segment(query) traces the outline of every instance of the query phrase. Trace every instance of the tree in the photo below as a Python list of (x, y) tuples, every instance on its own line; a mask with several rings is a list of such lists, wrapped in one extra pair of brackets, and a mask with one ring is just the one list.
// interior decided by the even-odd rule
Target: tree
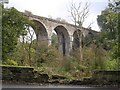
[(12, 55), (13, 53), (16, 49), (15, 50), (18, 40), (18, 39), (20, 36), (21, 35), (25, 32), (26, 28), (25, 25), (26, 27), (29, 23), (29, 22), (28, 18), (22, 15), (22, 13), (21, 13), (14, 8), (7, 9), (3, 8), (2, 13), (2, 56), (3, 62), (6, 62), (8, 58), (9, 59)]
[(70, 9), (68, 10), (70, 13), (73, 21), (76, 27), (77, 26), (82, 26), (85, 20), (86, 19), (89, 12), (89, 5), (87, 1), (82, 9), (82, 3), (81, 2), (77, 4), (79, 5), (76, 5), (76, 3), (72, 2), (70, 6)]
[(107, 35), (105, 36), (107, 40), (115, 40), (117, 38), (116, 35), (118, 32), (118, 28), (117, 30), (118, 26), (117, 28), (118, 24), (118, 15), (120, 15), (116, 12), (115, 7), (116, 9), (115, 2), (114, 3), (114, 4), (110, 2), (109, 3), (108, 9), (107, 7), (106, 9), (102, 11), (101, 15), (98, 15), (97, 21), (100, 28), (103, 34)]
[(119, 53), (120, 49), (119, 51), (119, 35), (120, 37), (119, 29), (120, 25), (119, 27), (120, 22), (119, 24), (119, 19), (120, 13), (118, 13), (119, 5), (119, 1), (115, 0), (113, 0), (109, 2), (108, 8), (107, 8), (103, 11), (102, 11), (101, 15), (98, 16), (97, 20), (99, 27), (100, 25), (101, 31), (101, 36), (99, 40), (101, 42), (101, 46), (102, 44), (104, 49), (105, 47), (105, 49), (110, 51), (112, 55), (112, 60), (120, 61), (119, 58), (120, 54), (119, 56), (120, 51)]
[(83, 45), (82, 41), (83, 39), (83, 35), (82, 31), (77, 30), (77, 26), (82, 27), (83, 24), (85, 20), (86, 19), (89, 12), (89, 5), (86, 1), (86, 3), (82, 9), (82, 3), (81, 2), (77, 4), (79, 5), (76, 5), (76, 3), (72, 2), (70, 6), (69, 5), (70, 9), (69, 7), (69, 12), (71, 15), (71, 16), (76, 28), (78, 38), (80, 45), (80, 61), (82, 64), (83, 58), (83, 49), (82, 51)]
[(2, 60), (1, 62), (2, 58), (2, 5), (0, 3), (0, 63), (2, 63)]
[[(30, 65), (32, 65), (31, 55), (32, 51), (33, 50), (32, 45), (34, 42), (33, 41), (35, 34), (34, 30), (30, 27), (33, 26), (34, 24), (34, 22), (33, 24), (31, 20), (31, 23), (27, 26), (26, 27), (26, 33), (28, 34), (24, 34), (22, 35), (23, 41), (22, 39), (23, 43), (22, 44), (24, 50), (25, 48), (25, 50), (28, 54), (28, 60)], [(31, 25), (32, 26), (30, 26), (30, 25)]]

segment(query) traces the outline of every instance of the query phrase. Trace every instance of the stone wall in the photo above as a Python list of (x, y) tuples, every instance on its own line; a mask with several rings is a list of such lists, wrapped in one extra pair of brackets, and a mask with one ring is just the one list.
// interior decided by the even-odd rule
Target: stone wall
[(2, 68), (2, 80), (5, 81), (13, 81), (22, 82), (20, 81), (25, 82), (47, 82), (49, 78), (50, 77), (46, 74), (41, 74), (36, 71), (34, 71), (34, 68), (28, 67), (20, 67), (16, 66), (18, 67), (6, 66), (1, 66)]
[(26, 67), (28, 68), (24, 67), (12, 67), (6, 66), (2, 66), (2, 80), (9, 80), (13, 81), (14, 80), (19, 81), (26, 80), (24, 81), (29, 81), (30, 79), (31, 78), (32, 78), (34, 74), (33, 75), (33, 70), (35, 69), (31, 68)]
[(92, 77), (95, 81), (96, 82), (99, 84), (119, 84), (120, 82), (120, 71), (94, 71)]
[(51, 77), (47, 74), (43, 73), (39, 73), (39, 72), (34, 70), (34, 68), (28, 67), (18, 67), (18, 66), (16, 67), (12, 66), (14, 67), (10, 66), (1, 66), (0, 67), (2, 67), (2, 81), (19, 82), (35, 83), (45, 83), (56, 84), (71, 85), (103, 85), (101, 86), (106, 85), (120, 85), (120, 71), (94, 71), (91, 77), (87, 78), (88, 77), (84, 78), (82, 79), (84, 80), (71, 80), (71, 81), (67, 79), (68, 78), (63, 76), (57, 75), (51, 75)]

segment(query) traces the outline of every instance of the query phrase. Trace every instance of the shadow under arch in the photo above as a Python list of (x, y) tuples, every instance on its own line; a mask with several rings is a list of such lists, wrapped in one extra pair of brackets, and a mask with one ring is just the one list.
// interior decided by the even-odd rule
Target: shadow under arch
[(73, 39), (72, 50), (74, 51), (79, 50), (80, 46), (80, 35), (82, 34), (81, 30), (77, 29), (73, 34)]
[(32, 27), (33, 28), (36, 35), (36, 41), (40, 43), (45, 42), (48, 44), (48, 35), (47, 31), (45, 27), (40, 21), (36, 20), (30, 20), (34, 23)]
[(70, 38), (69, 34), (67, 30), (64, 26), (60, 25), (58, 27), (57, 25), (54, 29), (54, 30), (57, 34), (58, 40), (58, 49), (60, 52), (61, 53), (64, 55), (68, 55), (69, 53), (69, 48)]

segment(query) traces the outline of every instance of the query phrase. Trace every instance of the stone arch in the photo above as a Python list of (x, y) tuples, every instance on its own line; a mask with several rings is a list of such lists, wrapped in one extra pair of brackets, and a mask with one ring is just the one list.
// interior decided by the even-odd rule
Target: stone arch
[(93, 33), (89, 31), (88, 33), (88, 37), (93, 38), (94, 36), (94, 34)]
[(69, 34), (67, 30), (64, 26), (60, 25), (59, 25), (54, 28), (54, 29), (57, 34), (58, 38), (58, 45), (59, 43), (58, 47), (59, 51), (64, 55), (68, 55), (69, 53), (69, 46), (70, 38)]
[[(74, 33), (73, 33), (73, 44), (72, 44), (72, 48), (73, 50), (78, 50), (78, 48), (80, 47), (80, 38), (79, 38), (79, 35), (82, 33), (81, 30), (78, 29), (76, 31), (74, 31)], [(79, 35), (78, 34), (79, 34)]]
[(86, 46), (90, 45), (91, 41), (92, 43), (94, 39), (94, 35), (90, 30), (85, 37), (84, 36), (83, 42), (85, 46)]
[(37, 42), (42, 42), (40, 43), (44, 42), (48, 43), (48, 33), (44, 24), (37, 20), (31, 20), (33, 21), (35, 25), (33, 26), (34, 32), (35, 30), (36, 38)]

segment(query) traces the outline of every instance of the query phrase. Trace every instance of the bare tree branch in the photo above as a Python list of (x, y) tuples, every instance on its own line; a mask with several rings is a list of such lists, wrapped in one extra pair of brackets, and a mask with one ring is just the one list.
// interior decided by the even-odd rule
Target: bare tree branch
[[(78, 3), (78, 7), (74, 2), (72, 2), (69, 7), (70, 7), (69, 10), (70, 13), (72, 18), (75, 25), (76, 26), (80, 26), (80, 28), (83, 24), (85, 20), (86, 19), (89, 12), (89, 5), (87, 1), (82, 9), (81, 5), (82, 7), (82, 3), (80, 3), (82, 2)], [(82, 42), (83, 38), (83, 32), (79, 30), (78, 31), (76, 27), (76, 30), (79, 41), (80, 45), (80, 60), (82, 64), (83, 58), (83, 52), (82, 48), (83, 48)]]
[(88, 29), (92, 27), (90, 26), (95, 22), (91, 22), (87, 27)]
[(81, 26), (82, 26), (85, 20), (86, 19), (89, 12), (89, 7), (90, 5), (87, 1), (85, 4), (82, 9), (81, 5), (82, 7), (82, 3), (80, 2), (79, 2), (77, 7), (76, 3), (72, 2), (69, 7), (69, 10), (68, 10), (70, 13), (72, 18), (75, 25), (76, 27), (76, 25)]

